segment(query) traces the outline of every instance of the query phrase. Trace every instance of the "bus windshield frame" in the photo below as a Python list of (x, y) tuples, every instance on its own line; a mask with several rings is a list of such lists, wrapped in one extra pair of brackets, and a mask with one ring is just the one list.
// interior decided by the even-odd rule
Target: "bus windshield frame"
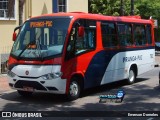
[(71, 17), (47, 17), (49, 18), (44, 18), (34, 19), (36, 18), (27, 21), (23, 24), (15, 42), (14, 43), (11, 51), (11, 55), (18, 59), (24, 59), (35, 60), (39, 60), (39, 58), (45, 59), (52, 58), (56, 57), (57, 55), (59, 56), (62, 54), (63, 48), (68, 32), (69, 24), (70, 26)]

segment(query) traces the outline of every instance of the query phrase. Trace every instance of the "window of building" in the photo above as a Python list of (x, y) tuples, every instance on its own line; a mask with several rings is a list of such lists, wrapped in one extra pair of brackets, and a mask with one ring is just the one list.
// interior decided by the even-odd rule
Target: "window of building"
[(121, 46), (129, 46), (133, 45), (132, 35), (131, 24), (123, 23), (118, 23), (118, 36), (119, 42)]
[[(0, 0), (0, 19), (7, 19), (8, 18), (8, 14), (10, 14), (11, 18), (15, 18), (15, 0)], [(7, 9), (10, 8), (10, 11)]]
[(116, 47), (118, 45), (118, 41), (116, 37), (116, 28), (114, 23), (102, 22), (101, 26), (102, 38), (102, 42), (104, 47)]
[(66, 0), (58, 0), (58, 12), (66, 12)]
[(147, 43), (145, 29), (145, 25), (134, 25), (134, 39), (136, 46), (146, 45), (145, 44)]

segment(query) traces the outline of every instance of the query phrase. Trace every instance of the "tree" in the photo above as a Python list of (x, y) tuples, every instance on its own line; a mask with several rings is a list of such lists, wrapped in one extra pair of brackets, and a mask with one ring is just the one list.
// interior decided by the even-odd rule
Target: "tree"
[[(152, 16), (153, 19), (157, 19), (159, 24), (160, 22), (160, 4), (159, 0), (150, 0), (152, 1), (146, 0), (134, 0), (134, 15), (139, 15), (144, 19), (148, 19)], [(119, 16), (121, 12), (121, 0), (89, 0), (89, 12), (91, 13), (95, 13), (107, 15)], [(131, 11), (131, 0), (123, 0), (123, 7), (124, 15), (130, 15)], [(160, 27), (157, 28), (159, 29), (155, 29), (155, 37), (156, 41), (160, 41)]]
[(23, 21), (23, 9), (25, 1), (26, 0), (19, 0), (19, 25), (22, 25)]
[[(160, 22), (160, 4), (159, 0), (151, 0), (153, 1), (144, 0), (138, 1), (140, 0), (136, 0), (136, 1), (135, 5), (136, 4), (138, 9), (139, 9), (140, 16), (145, 19), (148, 19), (152, 16), (153, 19), (157, 19), (159, 24)], [(160, 41), (160, 26), (158, 26), (158, 29), (155, 29), (155, 41)]]
[[(24, 4), (26, 0), (18, 0), (19, 4), (19, 13), (18, 11), (19, 15), (19, 24), (20, 26), (23, 22), (23, 10)], [(14, 10), (15, 0), (8, 0), (8, 17), (9, 19), (13, 17), (14, 15), (14, 11), (13, 13)]]
[[(89, 12), (91, 13), (95, 13), (107, 15), (120, 15), (121, 4), (121, 0), (89, 0)], [(160, 4), (159, 0), (151, 0), (153, 1), (145, 0), (134, 0), (134, 13), (135, 15), (139, 15), (143, 18), (147, 19), (151, 16), (156, 19), (160, 20)], [(124, 15), (130, 15), (131, 11), (131, 0), (123, 0), (123, 3)]]
[[(117, 16), (121, 15), (121, 0), (89, 0), (89, 12), (92, 13), (96, 13), (100, 14), (109, 15)], [(131, 7), (131, 3), (130, 0), (123, 0), (123, 8), (124, 14), (125, 16), (130, 15), (131, 10), (130, 5)], [(134, 13), (137, 15), (138, 13), (138, 9), (135, 7)]]
[(140, 1), (138, 0), (134, 3), (136, 4), (138, 9), (139, 9), (139, 12), (142, 18), (146, 18), (147, 20), (151, 15), (153, 18), (160, 19), (160, 5), (159, 0), (154, 0), (150, 1), (146, 0), (142, 0)]

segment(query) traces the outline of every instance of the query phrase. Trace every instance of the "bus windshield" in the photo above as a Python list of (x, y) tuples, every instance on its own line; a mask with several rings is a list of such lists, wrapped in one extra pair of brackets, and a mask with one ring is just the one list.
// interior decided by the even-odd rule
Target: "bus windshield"
[(26, 59), (32, 58), (30, 59), (44, 58), (51, 57), (56, 55), (60, 55), (62, 52), (63, 47), (69, 25), (71, 18), (67, 18), (62, 17), (64, 18), (59, 18), (32, 20), (25, 22), (21, 29), (19, 34), (14, 44), (12, 49), (11, 54), (19, 58), (28, 58)]

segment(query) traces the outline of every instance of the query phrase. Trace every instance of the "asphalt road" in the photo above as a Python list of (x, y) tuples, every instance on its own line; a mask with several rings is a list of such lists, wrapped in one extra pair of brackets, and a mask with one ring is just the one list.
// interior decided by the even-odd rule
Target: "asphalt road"
[[(49, 114), (56, 114), (63, 117), (62, 119), (69, 119), (73, 118), (74, 119), (71, 114), (78, 114), (77, 117), (83, 115), (84, 113), (84, 119), (88, 120), (89, 119), (99, 119), (103, 120), (104, 118), (102, 117), (100, 115), (105, 116), (103, 113), (103, 111), (109, 112), (112, 111), (120, 111), (117, 113), (124, 113), (121, 111), (128, 111), (126, 112), (131, 113), (134, 111), (152, 111), (153, 113), (156, 111), (160, 111), (160, 91), (158, 73), (159, 75), (159, 67), (158, 67), (154, 69), (153, 70), (141, 75), (138, 77), (136, 83), (135, 83), (131, 85), (127, 85), (125, 81), (122, 81), (98, 87), (84, 91), (84, 92), (80, 98), (74, 101), (70, 102), (69, 102), (65, 100), (63, 95), (44, 94), (40, 94), (38, 93), (33, 95), (32, 97), (28, 98), (21, 97), (16, 91), (12, 91), (6, 92), (6, 91), (0, 95), (0, 111), (20, 111), (18, 112), (27, 111), (52, 111), (54, 113), (48, 113)], [(99, 103), (99, 96), (102, 95), (115, 94), (118, 90), (122, 90), (126, 92), (125, 93), (124, 99), (122, 103), (116, 103), (107, 101), (106, 103)], [(160, 117), (143, 117), (144, 120), (156, 120), (160, 119)], [(120, 118), (122, 117), (117, 116), (116, 120), (129, 119), (130, 119), (130, 117)], [(142, 120), (142, 118), (140, 117), (133, 117), (132, 120)], [(61, 114), (55, 113), (53, 111), (65, 111), (65, 113), (59, 113)], [(66, 118), (65, 115), (70, 117), (72, 118)], [(96, 116), (97, 113), (100, 114), (99, 116)], [(112, 118), (106, 118), (104, 119), (114, 119)], [(90, 111), (88, 112), (82, 113), (85, 111)], [(92, 118), (90, 117), (95, 116), (97, 117)], [(88, 117), (86, 117), (86, 114), (88, 114)], [(58, 120), (61, 117), (57, 117)], [(72, 112), (74, 111), (79, 111), (77, 112)], [(96, 112), (91, 112), (91, 111), (95, 111)], [(105, 113), (108, 114), (112, 114), (110, 113)], [(82, 119), (80, 118), (75, 118), (78, 119)], [(102, 111), (102, 114), (101, 113), (100, 111)], [(26, 119), (28, 118), (23, 118)]]

